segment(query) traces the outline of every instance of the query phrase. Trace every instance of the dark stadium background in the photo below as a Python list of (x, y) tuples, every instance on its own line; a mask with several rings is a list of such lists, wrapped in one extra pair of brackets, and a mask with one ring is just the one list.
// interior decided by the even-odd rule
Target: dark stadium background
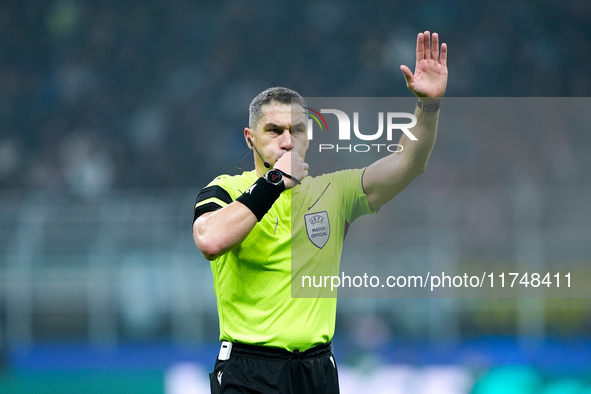
[[(247, 151), (242, 136), (252, 96), (272, 85), (288, 86), (309, 97), (410, 97), (398, 65), (414, 65), (414, 42), (418, 31), (436, 31), (449, 46), (449, 79), (447, 97), (472, 98), (486, 107), (486, 98), (519, 98), (524, 103), (541, 97), (577, 109), (542, 134), (538, 127), (498, 128), (491, 134), (443, 125), (428, 171), (400, 197), (400, 205), (414, 208), (398, 222), (416, 225), (413, 231), (428, 233), (446, 210), (428, 198), (445, 189), (447, 201), (461, 201), (456, 231), (474, 258), (514, 267), (522, 259), (571, 262), (585, 278), (589, 278), (590, 182), (588, 98), (591, 87), (591, 4), (587, 1), (338, 1), (117, 1), (107, 0), (5, 1), (0, 1), (0, 393), (198, 393), (207, 389), (205, 378), (217, 352), (217, 316), (209, 265), (200, 255), (191, 238), (192, 203), (199, 189), (220, 173), (229, 173)], [(344, 393), (357, 392), (580, 394), (591, 392), (590, 308), (586, 299), (362, 299), (340, 299), (335, 342)], [(506, 245), (498, 233), (518, 230), (533, 206), (542, 206), (522, 243)], [(423, 212), (424, 218), (415, 222), (413, 212)]]

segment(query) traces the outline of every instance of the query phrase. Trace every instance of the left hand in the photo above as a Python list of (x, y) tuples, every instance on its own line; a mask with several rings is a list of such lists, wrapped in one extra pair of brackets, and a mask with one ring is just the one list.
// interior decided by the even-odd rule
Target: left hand
[(440, 51), (439, 44), (439, 38), (437, 33), (432, 33), (432, 44), (431, 41), (431, 35), (428, 30), (423, 33), (419, 33), (417, 38), (416, 53), (416, 62), (414, 75), (407, 65), (400, 66), (405, 78), (407, 86), (417, 97), (435, 97), (442, 98), (446, 90), (448, 73), (447, 66), (447, 45), (442, 42)]

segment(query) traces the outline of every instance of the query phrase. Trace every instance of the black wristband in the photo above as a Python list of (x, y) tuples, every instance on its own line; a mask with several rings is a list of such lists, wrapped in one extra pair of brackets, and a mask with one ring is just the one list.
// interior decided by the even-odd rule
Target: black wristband
[(284, 188), (268, 183), (265, 179), (261, 177), (246, 191), (235, 200), (240, 202), (250, 209), (257, 218), (259, 222), (279, 197)]

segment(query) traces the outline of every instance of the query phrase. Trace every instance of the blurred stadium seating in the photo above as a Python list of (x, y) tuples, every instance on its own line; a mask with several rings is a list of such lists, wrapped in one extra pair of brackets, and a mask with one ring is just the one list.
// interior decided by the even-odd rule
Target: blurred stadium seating
[[(241, 135), (251, 97), (270, 85), (286, 85), (308, 96), (409, 96), (397, 66), (413, 63), (415, 34), (423, 28), (438, 31), (450, 47), (449, 107), (462, 102), (466, 113), (443, 111), (439, 141), (428, 171), (379, 216), (395, 218), (395, 226), (386, 233), (377, 218), (362, 218), (349, 234), (343, 266), (353, 270), (370, 236), (381, 234), (372, 245), (388, 245), (396, 251), (385, 264), (363, 267), (383, 275), (402, 264), (426, 268), (436, 260), (454, 272), (471, 267), (572, 267), (579, 280), (589, 281), (591, 198), (588, 112), (591, 87), (591, 2), (581, 1), (422, 2), (421, 6), (400, 2), (301, 2), (149, 0), (142, 1), (0, 0), (0, 393), (206, 393), (206, 376), (216, 354), (217, 315), (209, 265), (194, 247), (190, 227), (191, 208), (197, 191), (219, 173), (230, 172), (246, 151)], [(591, 390), (590, 308), (586, 299), (544, 298), (341, 298), (334, 347), (340, 364), (343, 393), (451, 393), (588, 394)], [(521, 127), (502, 127), (516, 120), (470, 110), (468, 97), (530, 98), (578, 97), (570, 100), (556, 99), (557, 115), (527, 118)], [(488, 124), (486, 131), (475, 126), (479, 121)], [(474, 105), (495, 104), (481, 99)]]

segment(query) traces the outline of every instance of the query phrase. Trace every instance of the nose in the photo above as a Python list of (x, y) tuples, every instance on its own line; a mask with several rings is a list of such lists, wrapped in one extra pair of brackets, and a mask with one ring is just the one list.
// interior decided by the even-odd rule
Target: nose
[(288, 151), (292, 149), (293, 148), (293, 144), (291, 134), (289, 130), (285, 130), (282, 134), (281, 138), (282, 138), (280, 146), (281, 149), (288, 150)]

